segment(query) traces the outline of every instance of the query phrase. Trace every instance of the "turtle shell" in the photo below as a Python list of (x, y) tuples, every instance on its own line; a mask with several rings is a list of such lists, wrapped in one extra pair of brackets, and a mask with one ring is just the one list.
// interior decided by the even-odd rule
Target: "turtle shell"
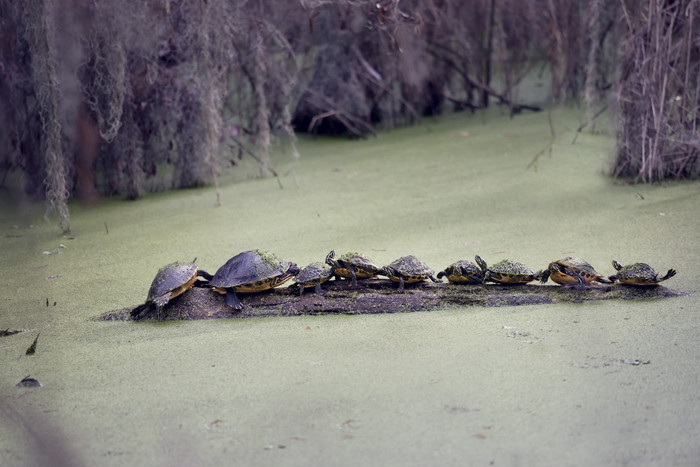
[(478, 284), (483, 282), (484, 273), (479, 266), (472, 262), (467, 260), (461, 260), (452, 264), (437, 274), (437, 278), (440, 279), (446, 276), (449, 282), (455, 283)]
[(333, 267), (336, 275), (345, 278), (352, 279), (353, 275), (351, 271), (354, 271), (356, 278), (365, 279), (375, 276), (382, 270), (368, 258), (356, 252), (349, 252), (344, 254), (336, 259), (334, 258), (335, 252), (331, 251), (326, 258), (326, 263)]
[(520, 262), (504, 259), (491, 266), (487, 266), (486, 262), (482, 258), (477, 255), (475, 258), (477, 263), (484, 272), (484, 282), (489, 281), (504, 284), (526, 284), (538, 278), (539, 273), (535, 273), (532, 269)]
[(548, 270), (542, 277), (542, 281), (546, 282), (547, 278), (551, 278), (555, 282), (564, 285), (587, 285), (596, 282), (609, 283), (612, 282), (602, 276), (586, 261), (576, 257), (570, 256), (563, 259), (549, 263)]
[(198, 271), (197, 265), (190, 263), (186, 263), (174, 262), (159, 269), (150, 287), (146, 302), (152, 302), (159, 306), (163, 306), (171, 299), (184, 292), (192, 286), (197, 279)]
[(383, 273), (390, 279), (395, 282), (412, 283), (430, 279), (435, 282), (439, 282), (433, 275), (435, 272), (424, 263), (414, 256), (410, 255), (399, 258), (391, 263), (383, 269)]
[(666, 275), (662, 277), (649, 265), (645, 263), (636, 263), (624, 266), (614, 260), (612, 261), (613, 267), (619, 272), (608, 278), (612, 281), (618, 280), (621, 284), (641, 286), (655, 286), (664, 281), (676, 275), (675, 269), (669, 269)]
[(295, 280), (302, 290), (305, 288), (315, 287), (329, 280), (333, 275), (333, 268), (325, 263), (321, 262), (313, 262), (303, 268), (295, 278)]
[(231, 288), (238, 292), (258, 292), (272, 288), (282, 284), (293, 277), (299, 271), (294, 263), (283, 261), (273, 254), (263, 250), (252, 250), (240, 253), (227, 261), (224, 265), (219, 268), (209, 283), (218, 292), (225, 293), (225, 289)]

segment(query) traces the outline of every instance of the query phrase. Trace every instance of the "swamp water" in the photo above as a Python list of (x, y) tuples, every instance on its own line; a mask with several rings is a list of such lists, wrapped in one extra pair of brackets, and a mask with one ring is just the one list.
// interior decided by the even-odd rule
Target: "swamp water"
[[(579, 114), (566, 109), (553, 114), (558, 139), (530, 170), (524, 168), (551, 139), (546, 113), (508, 117), (453, 115), (363, 141), (301, 141), (301, 162), (293, 169), (288, 155), (275, 155), (284, 190), (273, 179), (233, 181), (224, 174), (221, 181), (221, 206), (216, 208), (213, 188), (154, 194), (135, 202), (109, 199), (91, 207), (71, 206), (72, 235), (64, 237), (41, 220), (42, 208), (2, 198), (0, 329), (31, 330), (0, 339), (0, 465), (491, 465), (694, 465), (700, 457), (698, 335), (700, 320), (700, 183), (625, 186), (604, 176), (613, 142), (608, 136), (583, 134), (571, 145)], [(605, 301), (490, 308), (474, 307), (417, 313), (166, 322), (103, 322), (91, 320), (100, 313), (141, 303), (158, 267), (176, 260), (193, 260), (211, 272), (237, 252), (263, 247), (301, 265), (324, 258), (328, 251), (360, 250), (380, 265), (412, 253), (436, 270), (478, 253), (491, 263), (507, 257), (540, 269), (551, 260), (571, 255), (584, 257), (605, 276), (614, 273), (610, 260), (647, 262), (663, 273), (673, 266), (679, 273), (663, 285), (691, 295), (648, 301)], [(44, 387), (16, 387), (29, 374)], [(24, 355), (39, 332), (35, 355)]]

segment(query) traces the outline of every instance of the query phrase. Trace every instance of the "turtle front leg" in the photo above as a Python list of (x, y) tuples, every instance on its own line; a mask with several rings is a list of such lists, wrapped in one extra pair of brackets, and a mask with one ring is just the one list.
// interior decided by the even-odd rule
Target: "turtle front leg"
[(399, 283), (398, 292), (403, 292), (404, 290), (404, 282), (403, 277), (399, 275), (398, 277), (399, 279)]
[(153, 301), (159, 309), (162, 309), (168, 302), (172, 297), (172, 292), (168, 292), (154, 299)]
[(584, 279), (581, 275), (568, 271), (569, 275), (577, 280), (576, 284), (573, 286), (577, 289), (582, 289), (586, 287), (586, 283)]
[(242, 310), (244, 307), (241, 301), (237, 297), (234, 289), (228, 288), (226, 294), (226, 304), (235, 310)]

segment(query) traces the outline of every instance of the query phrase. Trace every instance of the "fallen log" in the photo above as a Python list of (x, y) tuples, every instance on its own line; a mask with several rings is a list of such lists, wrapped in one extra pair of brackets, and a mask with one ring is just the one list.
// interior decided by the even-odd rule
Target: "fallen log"
[[(159, 314), (154, 306), (139, 314), (137, 320), (182, 320), (292, 316), (315, 314), (371, 314), (425, 311), (476, 306), (487, 307), (510, 306), (562, 303), (580, 303), (592, 300), (645, 300), (679, 296), (687, 293), (668, 289), (662, 286), (650, 287), (637, 287), (618, 284), (579, 289), (554, 285), (533, 284), (513, 286), (493, 284), (483, 285), (465, 285), (426, 282), (407, 285), (404, 292), (397, 292), (395, 283), (381, 279), (373, 279), (359, 282), (358, 288), (352, 288), (350, 281), (340, 280), (328, 281), (323, 287), (326, 293), (320, 296), (308, 288), (300, 297), (298, 287), (292, 286), (255, 294), (237, 294), (245, 308), (237, 312), (226, 305), (224, 296), (205, 287), (194, 287), (169, 302)], [(107, 312), (97, 317), (98, 320), (133, 320), (131, 313), (134, 306)]]

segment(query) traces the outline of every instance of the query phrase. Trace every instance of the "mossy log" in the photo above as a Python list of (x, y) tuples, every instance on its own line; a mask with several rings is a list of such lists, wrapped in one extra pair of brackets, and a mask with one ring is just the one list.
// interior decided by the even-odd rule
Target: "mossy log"
[[(320, 295), (307, 288), (300, 297), (298, 287), (292, 286), (255, 294), (238, 294), (245, 308), (237, 312), (226, 305), (224, 296), (204, 287), (195, 287), (170, 301), (160, 313), (153, 307), (140, 314), (137, 320), (181, 320), (291, 316), (315, 314), (371, 314), (424, 311), (475, 306), (490, 307), (561, 303), (580, 303), (592, 300), (644, 300), (678, 296), (686, 294), (660, 286), (652, 287), (635, 287), (618, 284), (580, 289), (555, 285), (543, 285), (535, 284), (511, 286), (493, 284), (481, 285), (463, 285), (425, 282), (407, 285), (404, 292), (398, 292), (396, 283), (381, 279), (360, 281), (356, 289), (347, 280), (332, 280), (323, 285), (326, 294)], [(132, 320), (131, 312), (135, 306), (105, 313), (96, 318), (100, 320)]]

